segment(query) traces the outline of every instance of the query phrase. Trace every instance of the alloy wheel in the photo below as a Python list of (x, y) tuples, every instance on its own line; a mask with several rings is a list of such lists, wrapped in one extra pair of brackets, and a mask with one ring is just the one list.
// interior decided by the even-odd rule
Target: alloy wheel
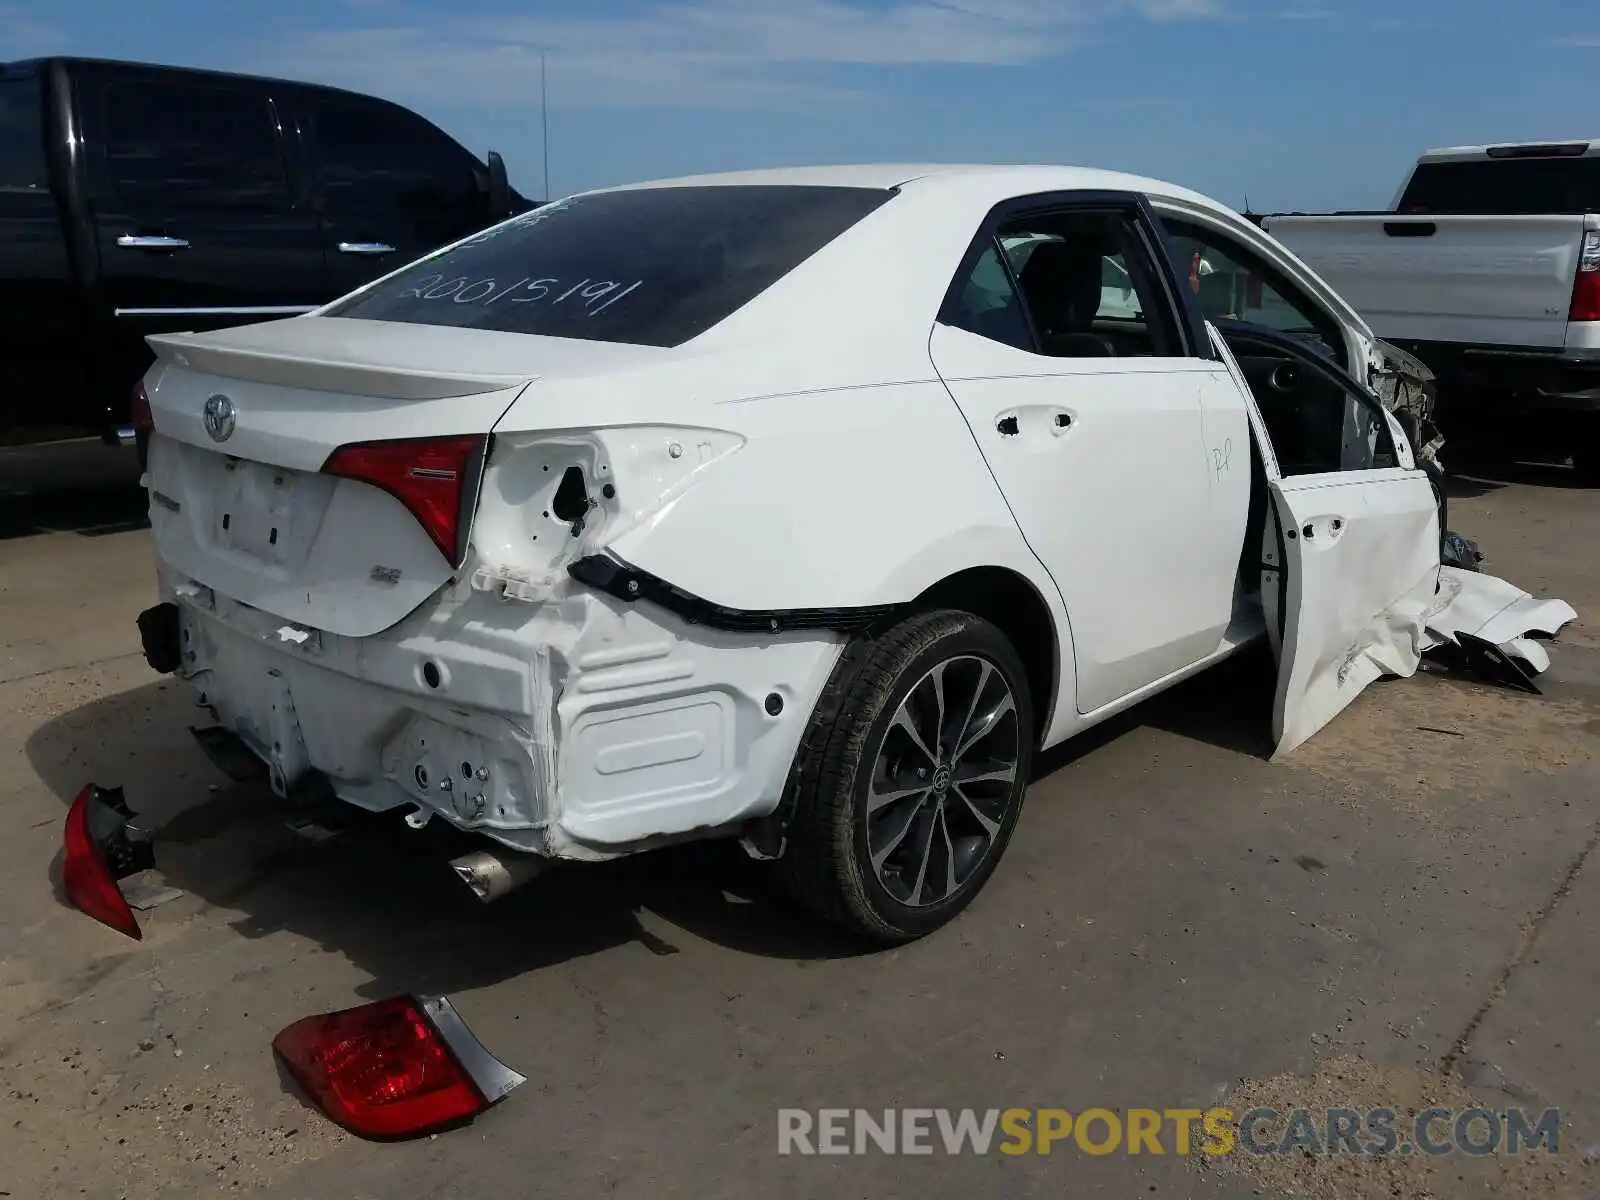
[(1018, 797), (1017, 778), (1023, 743), (1015, 699), (1005, 675), (985, 658), (967, 655), (949, 658), (931, 669), (911, 688), (888, 724), (874, 760), (866, 806), (866, 838), (871, 864), (878, 882), (899, 904), (924, 909), (948, 900), (982, 865), (998, 845), (1009, 809)]

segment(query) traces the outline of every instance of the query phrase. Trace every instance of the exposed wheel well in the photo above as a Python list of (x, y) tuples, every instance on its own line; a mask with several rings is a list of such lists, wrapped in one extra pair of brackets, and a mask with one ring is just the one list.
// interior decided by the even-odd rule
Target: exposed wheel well
[(1003, 632), (1014, 646), (1026, 670), (1036, 726), (1035, 735), (1040, 739), (1049, 726), (1057, 690), (1059, 653), (1058, 642), (1048, 606), (1031, 583), (1021, 575), (1002, 567), (981, 567), (964, 570), (937, 583), (919, 596), (913, 606), (919, 609), (952, 608), (969, 612), (990, 622)]

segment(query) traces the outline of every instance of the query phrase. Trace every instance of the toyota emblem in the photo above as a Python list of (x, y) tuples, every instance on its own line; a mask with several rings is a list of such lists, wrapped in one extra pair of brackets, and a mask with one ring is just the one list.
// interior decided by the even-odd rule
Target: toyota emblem
[(203, 410), (203, 423), (208, 434), (214, 441), (221, 442), (227, 440), (234, 432), (236, 421), (236, 408), (231, 399), (224, 394), (213, 394), (205, 402)]

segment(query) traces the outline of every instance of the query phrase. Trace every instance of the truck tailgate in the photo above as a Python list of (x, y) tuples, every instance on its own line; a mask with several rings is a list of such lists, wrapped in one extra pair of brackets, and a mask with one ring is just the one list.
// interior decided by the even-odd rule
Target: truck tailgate
[(1377, 214), (1373, 215), (1268, 217), (1262, 226), (1308, 264), (1364, 316), (1378, 336), (1384, 339), (1552, 348), (1563, 346), (1586, 217), (1581, 215), (1487, 216)]

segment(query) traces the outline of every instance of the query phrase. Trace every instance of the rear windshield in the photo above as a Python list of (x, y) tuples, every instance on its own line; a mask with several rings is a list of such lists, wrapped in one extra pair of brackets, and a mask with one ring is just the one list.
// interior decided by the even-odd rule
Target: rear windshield
[(599, 193), (551, 203), (404, 270), (371, 291), (340, 303), (326, 315), (388, 321), (461, 327), (667, 347), (689, 340), (730, 315), (892, 196), (888, 190), (799, 186), (686, 186)]
[(1600, 211), (1600, 156), (1552, 157), (1424, 163), (1417, 167), (1401, 200), (1398, 211), (1410, 213), (1498, 215), (1576, 214)]

